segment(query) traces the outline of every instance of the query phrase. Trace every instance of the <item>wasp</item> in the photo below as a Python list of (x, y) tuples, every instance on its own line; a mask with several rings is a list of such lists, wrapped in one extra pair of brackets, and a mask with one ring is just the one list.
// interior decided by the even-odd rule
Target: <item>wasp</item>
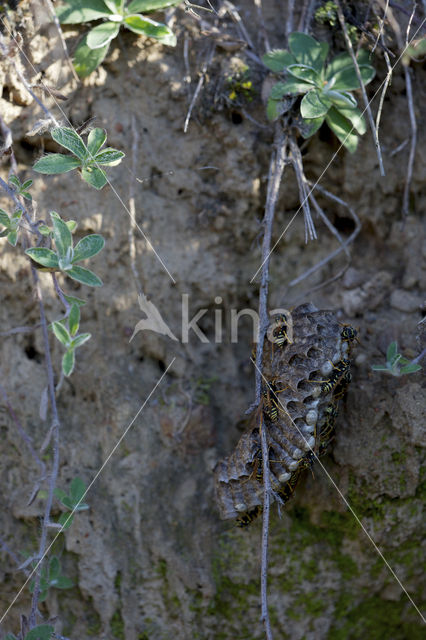
[(273, 333), (274, 342), (279, 348), (283, 348), (289, 341), (289, 338), (287, 332), (287, 325), (285, 317), (281, 314), (278, 318), (278, 325), (274, 328)]
[(264, 398), (263, 410), (266, 417), (272, 422), (276, 422), (278, 419), (279, 411), (284, 409), (279, 406), (280, 405), (277, 395), (289, 387), (287, 386), (280, 389), (278, 388), (278, 384), (276, 380), (271, 380), (263, 390), (263, 400)]
[(335, 422), (338, 412), (338, 407), (336, 402), (330, 403), (325, 410), (325, 414), (326, 416), (325, 421), (320, 430), (319, 437), (320, 442), (319, 451), (320, 456), (324, 454), (328, 445), (332, 439), (334, 435), (335, 426)]
[(262, 506), (258, 505), (251, 509), (237, 518), (236, 523), (238, 527), (243, 528), (247, 526), (252, 522), (259, 516), (262, 511)]
[(341, 332), (341, 337), (343, 341), (348, 342), (352, 342), (356, 340), (357, 340), (358, 331), (356, 329), (349, 325), (345, 325)]
[(334, 370), (329, 378), (321, 384), (321, 394), (325, 395), (335, 390), (337, 386), (344, 376), (349, 374), (350, 365), (350, 361), (344, 358), (334, 365)]

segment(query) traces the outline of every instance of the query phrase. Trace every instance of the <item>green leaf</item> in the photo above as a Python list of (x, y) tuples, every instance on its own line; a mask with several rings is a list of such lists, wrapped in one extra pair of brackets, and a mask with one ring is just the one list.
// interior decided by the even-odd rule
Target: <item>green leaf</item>
[(289, 35), (289, 47), (297, 62), (311, 66), (318, 72), (322, 70), (328, 51), (328, 45), (324, 42), (320, 43), (310, 36), (301, 32), (294, 32)]
[(389, 344), (386, 354), (386, 359), (388, 362), (392, 362), (396, 357), (398, 354), (398, 346), (396, 341), (394, 341)]
[(47, 237), (48, 236), (51, 234), (51, 229), (46, 225), (42, 224), (38, 226), (38, 231), (43, 235)]
[(125, 155), (123, 152), (112, 148), (107, 148), (98, 153), (95, 157), (95, 163), (102, 165), (115, 166), (119, 164)]
[(72, 515), (69, 513), (62, 513), (58, 519), (57, 523), (61, 525), (63, 529), (63, 531), (67, 530), (71, 525), (74, 519), (74, 515)]
[(26, 634), (24, 640), (49, 640), (54, 632), (54, 628), (49, 625), (38, 625)]
[(292, 79), (289, 79), (284, 82), (278, 82), (273, 86), (270, 94), (270, 98), (274, 100), (280, 99), (286, 95), (294, 95), (306, 93), (312, 90), (312, 86), (313, 85)]
[(11, 175), (8, 180), (10, 184), (12, 184), (15, 188), (15, 189), (19, 191), (21, 187), (21, 185), (20, 181), (18, 177), (14, 175)]
[(127, 11), (130, 13), (142, 13), (159, 10), (175, 5), (180, 4), (183, 0), (133, 0), (127, 7)]
[(290, 65), (287, 69), (290, 74), (296, 78), (305, 82), (315, 85), (320, 85), (321, 80), (319, 74), (310, 66), (299, 64), (293, 64), (295, 65)]
[(33, 169), (38, 172), (45, 174), (61, 174), (75, 169), (81, 165), (81, 163), (78, 158), (61, 154), (50, 154), (43, 157), (34, 164)]
[(324, 91), (324, 95), (331, 100), (336, 108), (353, 109), (357, 108), (357, 102), (353, 95), (349, 92), (339, 91), (331, 90)]
[(74, 584), (68, 577), (64, 576), (60, 576), (56, 579), (55, 584), (51, 585), (58, 589), (67, 589), (71, 588), (75, 585)]
[(32, 201), (32, 196), (29, 192), (25, 191), (21, 191), (20, 195), (26, 199)]
[(365, 120), (361, 113), (359, 109), (346, 109), (338, 107), (339, 113), (349, 120), (360, 136), (365, 133), (367, 128)]
[(12, 246), (16, 246), (18, 237), (18, 232), (16, 231), (11, 231), (7, 236), (7, 240)]
[(90, 49), (99, 49), (109, 45), (110, 41), (116, 37), (119, 31), (120, 23), (108, 21), (100, 24), (89, 31), (87, 35), (87, 44)]
[(59, 265), (58, 257), (56, 253), (48, 248), (38, 247), (26, 249), (25, 253), (31, 257), (34, 261), (48, 268), (58, 269)]
[(110, 12), (102, 0), (67, 0), (67, 2), (55, 8), (56, 14), (62, 24), (77, 24), (94, 20), (109, 16)]
[(99, 190), (103, 188), (107, 184), (108, 180), (104, 171), (95, 167), (90, 167), (82, 170), (82, 178), (90, 185), (95, 188)]
[[(339, 90), (348, 91), (358, 89), (360, 86), (355, 68), (351, 63), (351, 66), (343, 69), (332, 76), (335, 80), (333, 86), (333, 90)], [(359, 68), (361, 77), (364, 85), (366, 85), (375, 77), (375, 69), (369, 65), (360, 65)]]
[(75, 362), (75, 353), (73, 349), (66, 351), (62, 359), (62, 368), (63, 374), (67, 377), (69, 377), (72, 373), (74, 368)]
[(77, 73), (82, 79), (90, 75), (101, 63), (104, 59), (109, 49), (109, 44), (97, 49), (91, 49), (87, 44), (87, 34), (86, 34), (75, 50), (74, 57), (74, 66)]
[(33, 181), (31, 178), (23, 183), (21, 188), (23, 189), (27, 189), (31, 187), (33, 183)]
[(67, 348), (71, 342), (71, 336), (67, 329), (59, 321), (53, 321), (52, 324), (52, 328), (55, 335), (60, 342)]
[(101, 279), (88, 269), (81, 267), (77, 266), (73, 266), (71, 270), (67, 271), (66, 274), (75, 280), (81, 283), (85, 284), (89, 286), (102, 286), (102, 282)]
[[(327, 65), (326, 70), (325, 77), (329, 80), (336, 74), (346, 68), (353, 68), (353, 62), (351, 56), (347, 52), (343, 52), (335, 56), (331, 62)], [(369, 52), (365, 50), (360, 50), (356, 57), (358, 65), (369, 65)]]
[(319, 118), (325, 116), (331, 106), (331, 101), (324, 95), (315, 90), (312, 90), (303, 97), (300, 107), (300, 111), (303, 118)]
[(92, 159), (99, 151), (106, 141), (107, 135), (105, 130), (100, 128), (96, 128), (91, 130), (88, 137), (87, 147)]
[(1, 224), (7, 228), (9, 228), (10, 224), (10, 219), (8, 214), (2, 209), (0, 209), (0, 224)]
[(55, 488), (54, 490), (54, 494), (57, 499), (62, 502), (63, 497), (67, 497), (67, 495), (65, 491), (59, 488)]
[(70, 221), (66, 221), (66, 224), (69, 229), (71, 233), (77, 228), (77, 222), (73, 220), (68, 220)]
[(79, 241), (74, 250), (73, 264), (75, 263), (93, 256), (100, 252), (103, 248), (105, 244), (104, 238), (98, 234), (93, 234), (86, 236)]
[(325, 117), (323, 116), (318, 118), (306, 119), (302, 119), (302, 124), (303, 125), (299, 126), (301, 134), (305, 140), (307, 139), (316, 133), (316, 131), (320, 128), (324, 121)]
[(72, 128), (62, 127), (58, 127), (51, 130), (51, 137), (59, 144), (68, 150), (76, 156), (83, 162), (88, 158), (88, 152), (82, 139)]
[(80, 309), (77, 304), (73, 303), (70, 310), (68, 318), (68, 323), (69, 329), (71, 336), (75, 336), (78, 330), (80, 322)]
[(91, 334), (89, 333), (83, 333), (85, 334), (81, 334), (72, 340), (72, 347), (75, 349), (81, 346), (91, 338)]
[(55, 578), (59, 576), (60, 574), (61, 569), (59, 560), (56, 556), (52, 556), (50, 560), (49, 561), (49, 578), (50, 580)]
[(124, 0), (104, 0), (104, 2), (110, 11), (114, 14), (120, 13), (124, 4)]
[(281, 103), (281, 101), (269, 98), (267, 104), (267, 111), (266, 109), (267, 118), (271, 121), (275, 121), (281, 114), (279, 110), (279, 106)]
[(64, 258), (68, 255), (70, 246), (72, 248), (72, 237), (71, 232), (66, 224), (60, 217), (56, 212), (51, 212), (50, 215), (53, 225), (53, 236), (55, 244), (57, 250), (58, 258)]
[(352, 125), (333, 107), (331, 107), (326, 116), (326, 121), (331, 130), (333, 131), (343, 145), (352, 153), (356, 151), (358, 140), (358, 136), (353, 131)]
[(409, 364), (404, 366), (400, 369), (401, 374), (407, 374), (416, 372), (421, 370), (422, 366), (418, 364), (412, 363)]
[(74, 296), (71, 296), (64, 294), (64, 297), (68, 303), (72, 304), (76, 304), (80, 307), (85, 305), (86, 303), (86, 301)]
[(262, 62), (271, 70), (275, 72), (282, 72), (290, 65), (296, 63), (296, 60), (290, 52), (286, 50), (279, 50), (275, 49), (277, 50), (272, 50), (262, 56)]
[(77, 477), (72, 480), (70, 487), (70, 495), (72, 498), (75, 506), (83, 497), (86, 491), (86, 486), (84, 482), (81, 478)]
[(387, 372), (389, 370), (387, 366), (383, 365), (371, 365), (372, 370), (376, 371)]
[(154, 21), (148, 18), (138, 14), (127, 15), (123, 24), (130, 30), (135, 33), (156, 39), (162, 43), (171, 46), (176, 46), (177, 41), (175, 35), (170, 28), (163, 24)]

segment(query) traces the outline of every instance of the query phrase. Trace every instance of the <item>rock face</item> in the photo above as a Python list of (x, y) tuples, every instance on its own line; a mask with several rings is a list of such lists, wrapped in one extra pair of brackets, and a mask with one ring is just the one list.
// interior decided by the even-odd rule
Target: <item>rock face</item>
[[(240, 317), (238, 339), (230, 339), (232, 312), (257, 309), (258, 287), (250, 282), (261, 263), (262, 220), (273, 133), (260, 98), (263, 72), (241, 51), (216, 50), (185, 135), (182, 130), (208, 44), (191, 15), (176, 14), (180, 47), (172, 51), (128, 32), (115, 41), (103, 67), (78, 86), (71, 80), (56, 31), (44, 9), (34, 12), (47, 23), (31, 28), (31, 15), (25, 13), (17, 26), (24, 34), (25, 52), (33, 56), (37, 75), (28, 64), (27, 81), (56, 87), (69, 98), (59, 109), (52, 98), (45, 99), (58, 118), (80, 125), (92, 116), (108, 133), (108, 144), (127, 153), (124, 162), (107, 170), (112, 184), (96, 193), (73, 172), (41, 178), (30, 169), (44, 149), (55, 151), (47, 131), (26, 135), (44, 115), (13, 74), (7, 57), (1, 60), (3, 89), (0, 111), (12, 134), (20, 178), (35, 180), (31, 190), (39, 217), (47, 221), (52, 210), (77, 223), (76, 241), (89, 233), (102, 233), (107, 245), (89, 264), (105, 284), (92, 291), (60, 275), (59, 281), (66, 293), (88, 301), (81, 311), (81, 330), (93, 336), (77, 355), (75, 373), (58, 389), (60, 428), (60, 488), (66, 491), (76, 475), (92, 486), (85, 500), (91, 508), (79, 514), (51, 550), (75, 586), (68, 590), (51, 589), (41, 609), (44, 621), (57, 615), (56, 632), (71, 639), (182, 640), (259, 640), (265, 636), (259, 619), (261, 519), (241, 531), (232, 521), (221, 522), (214, 495), (214, 465), (230, 453), (250, 427), (242, 417), (254, 398), (254, 372), (249, 360), (253, 335), (248, 315)], [(418, 123), (418, 138), (410, 192), (410, 214), (402, 225), (401, 205), (405, 178), (411, 133), (403, 69), (396, 67), (384, 104), (379, 132), (387, 176), (380, 178), (372, 137), (366, 132), (353, 156), (338, 150), (338, 144), (325, 127), (302, 149), (306, 177), (349, 204), (359, 217), (363, 229), (350, 249), (351, 271), (345, 280), (336, 278), (347, 264), (344, 252), (295, 286), (289, 284), (339, 248), (335, 236), (316, 218), (318, 241), (305, 245), (302, 214), (289, 224), (300, 205), (294, 173), (286, 169), (277, 205), (270, 265), (270, 309), (295, 306), (308, 299), (319, 309), (333, 309), (329, 322), (336, 345), (345, 321), (360, 331), (348, 394), (340, 403), (335, 436), (326, 455), (301, 477), (293, 497), (284, 510), (271, 510), (269, 601), (275, 640), (414, 639), (422, 637), (424, 623), (362, 529), (361, 522), (419, 609), (424, 597), (423, 551), (424, 527), (424, 395), (422, 372), (396, 378), (371, 371), (371, 364), (384, 362), (387, 345), (395, 339), (402, 355), (414, 359), (426, 346), (420, 308), (426, 254), (421, 215), (426, 208), (425, 177), (426, 157), (425, 128)], [(46, 379), (38, 311), (22, 247), (13, 248), (0, 237), (0, 381), (19, 420), (39, 452), (51, 424), (40, 411)], [(28, 500), (41, 475), (0, 395), (0, 536), (15, 557), (0, 545), (0, 618), (26, 580), (16, 567), (37, 550), (43, 493), (28, 507)], [(137, 301), (141, 289), (179, 340), (142, 330), (129, 340), (143, 317)], [(254, 92), (251, 100), (229, 103), (228, 77), (235, 77), (237, 63), (249, 65)], [(341, 203), (318, 193), (318, 201), (344, 241), (355, 227)], [(282, 3), (262, 2), (271, 47), (283, 47)], [(28, 614), (30, 597), (28, 584), (1, 623), (1, 632), (18, 632), (21, 613)], [(49, 323), (63, 316), (49, 273), (39, 276)], [(421, 63), (411, 63), (415, 113), (423, 103), (426, 85)], [(241, 16), (255, 45), (260, 33), (252, 2), (240, 2)], [(202, 342), (192, 330), (183, 343), (181, 323), (186, 304), (190, 319), (202, 312), (198, 324), (208, 342)], [(135, 260), (139, 282), (133, 280), (129, 197), (135, 200)], [(57, 381), (64, 350), (50, 337)], [(377, 48), (375, 64), (380, 82), (386, 76), (386, 66)], [(77, 29), (67, 27), (65, 35), (71, 52), (76, 43)], [(4, 180), (10, 167), (6, 157), (0, 171)], [(334, 363), (331, 344), (325, 341), (326, 355)], [(303, 400), (309, 391), (292, 384)], [(2, 199), (0, 206), (10, 212), (10, 201)], [(32, 331), (3, 333), (24, 326)], [(55, 519), (62, 507), (55, 501)], [(307, 385), (308, 371), (299, 374)], [(50, 449), (41, 454), (50, 462)]]

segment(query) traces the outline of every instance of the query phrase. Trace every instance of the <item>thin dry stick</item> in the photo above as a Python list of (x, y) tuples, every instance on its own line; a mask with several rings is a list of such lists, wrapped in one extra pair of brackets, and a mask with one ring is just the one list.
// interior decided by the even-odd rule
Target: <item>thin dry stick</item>
[[(135, 197), (135, 181), (132, 179), (129, 186), (129, 202), (130, 222), (128, 234), (129, 244), (130, 263), (136, 286), (139, 292), (142, 293), (142, 290), (140, 276), (136, 264), (136, 253), (135, 238), (136, 220)], [(139, 142), (139, 133), (136, 124), (136, 117), (132, 114), (131, 122), (132, 138), (132, 172), (135, 176), (137, 166)]]
[(305, 228), (305, 243), (307, 243), (309, 239), (312, 240), (317, 239), (317, 236), (314, 223), (310, 211), (308, 194), (306, 188), (307, 181), (304, 173), (301, 153), (298, 145), (293, 135), (290, 135), (289, 141), (291, 153), (290, 159), (296, 175), (299, 192), (299, 198), (303, 208)]
[(253, 50), (255, 50), (255, 48), (247, 30), (243, 22), (239, 13), (233, 3), (228, 0), (224, 0), (223, 7), (226, 8), (229, 13), (236, 24), (242, 38), (242, 39), (246, 41), (249, 47)]
[(287, 14), (286, 29), (286, 33), (287, 39), (290, 34), (293, 30), (294, 16), (294, 7), (295, 3), (294, 0), (288, 0), (287, 3)]
[(192, 112), (199, 94), (202, 88), (208, 68), (212, 60), (216, 47), (215, 43), (213, 41), (210, 45), (206, 59), (202, 67), (200, 76), (188, 110), (187, 115), (185, 119), (184, 126), (184, 133), (188, 132), (187, 131)]
[(404, 218), (409, 215), (409, 197), (413, 171), (417, 139), (417, 126), (414, 108), (412, 86), (409, 66), (404, 66), (407, 100), (408, 104), (411, 130), (411, 139), (409, 156), (405, 181), (403, 197), (402, 213)]
[(59, 21), (52, 4), (51, 0), (44, 0), (45, 4), (46, 5), (51, 19), (54, 23), (57, 30), (67, 63), (75, 80), (80, 83), (80, 80), (75, 70), (69, 55), (67, 47), (61, 27)]
[(270, 484), (269, 455), (266, 432), (262, 418), (262, 412), (259, 412), (258, 422), (258, 426), (261, 439), (263, 478), (263, 508), (262, 531), (262, 545), (261, 568), (261, 618), (264, 624), (266, 636), (267, 640), (273, 639), (269, 616), (267, 598), (268, 557), (269, 520), (271, 488)]
[(376, 130), (378, 135), (381, 117), (384, 101), (385, 95), (392, 78), (392, 68), (388, 54), (385, 50), (384, 55), (387, 67), (387, 73), (381, 94), (380, 96), (379, 105), (376, 117)]
[(271, 48), (270, 45), (267, 33), (264, 19), (263, 14), (262, 4), (262, 0), (253, 0), (256, 7), (257, 13), (257, 22), (259, 26), (259, 33), (264, 41), (265, 47), (265, 51), (270, 51)]
[(362, 93), (365, 107), (367, 114), (375, 145), (378, 158), (381, 177), (385, 176), (385, 172), (383, 162), (379, 140), (368, 98), (360, 72), (357, 60), (353, 48), (352, 43), (347, 32), (346, 25), (341, 5), (339, 0), (336, 0), (337, 11), (339, 20), (343, 31), (346, 45), (353, 62)]
[[(329, 198), (346, 208), (349, 212), (355, 223), (355, 229), (346, 241), (342, 242), (340, 247), (331, 253), (324, 259), (290, 282), (289, 287), (294, 286), (319, 269), (343, 251), (346, 251), (347, 247), (353, 242), (359, 233), (361, 228), (361, 224), (359, 218), (350, 205), (340, 198), (336, 196), (319, 185), (318, 184), (313, 187), (312, 183), (308, 182), (310, 189), (315, 188)], [(341, 276), (346, 271), (347, 267), (346, 267), (330, 280), (326, 281), (326, 284), (333, 281)], [(321, 287), (318, 285), (314, 290)], [(324, 282), (320, 285), (324, 287)], [(340, 242), (340, 236), (338, 236), (339, 240)]]
[[(275, 131), (274, 144), (275, 150), (271, 157), (268, 179), (267, 197), (265, 206), (264, 229), (262, 248), (262, 257), (263, 261), (259, 294), (259, 326), (257, 347), (256, 352), (255, 401), (257, 407), (260, 403), (261, 396), (263, 349), (264, 341), (269, 322), (267, 307), (269, 278), (269, 257), (274, 215), (281, 181), (284, 169), (287, 152), (287, 136), (281, 128), (281, 124), (277, 122)], [(265, 628), (267, 640), (272, 640), (267, 600), (268, 545), (269, 527), (269, 514), (271, 490), (269, 475), (269, 457), (265, 430), (259, 420), (259, 430), (262, 442), (263, 476), (263, 512), (262, 535), (261, 582), (261, 615)]]

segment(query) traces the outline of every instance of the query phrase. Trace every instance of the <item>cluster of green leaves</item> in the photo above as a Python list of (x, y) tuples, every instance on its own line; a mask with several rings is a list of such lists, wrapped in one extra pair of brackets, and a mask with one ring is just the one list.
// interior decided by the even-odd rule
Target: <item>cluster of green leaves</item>
[(7, 237), (7, 241), (13, 246), (16, 246), (18, 237), (18, 233), (19, 225), (23, 212), (21, 209), (17, 209), (13, 214), (9, 216), (3, 209), (0, 209), (0, 223), (5, 229), (0, 232), (0, 237)]
[(60, 516), (57, 522), (62, 526), (64, 530), (68, 529), (71, 525), (74, 517), (73, 513), (90, 509), (88, 504), (81, 502), (86, 492), (86, 487), (84, 481), (77, 477), (71, 481), (69, 494), (62, 490), (57, 488), (54, 491), (55, 496), (66, 509), (67, 511)]
[(372, 370), (383, 372), (395, 376), (399, 376), (416, 372), (422, 369), (422, 366), (409, 360), (398, 353), (398, 346), (396, 341), (393, 341), (388, 347), (386, 355), (386, 363), (383, 365), (372, 365)]
[[(351, 91), (358, 89), (360, 85), (352, 59), (347, 53), (338, 54), (327, 66), (325, 64), (329, 48), (327, 43), (318, 41), (304, 33), (295, 32), (289, 35), (289, 50), (272, 50), (263, 56), (263, 62), (268, 68), (277, 73), (285, 73), (288, 79), (279, 81), (272, 87), (267, 106), (267, 115), (270, 120), (275, 120), (288, 110), (292, 104), (285, 96), (303, 96), (299, 106), (302, 120), (301, 134), (306, 138), (311, 137), (325, 121), (341, 142), (351, 152), (355, 152), (358, 141), (358, 135), (366, 132), (365, 120), (357, 107), (357, 103)], [(360, 50), (357, 56), (357, 61), (364, 86), (373, 79), (376, 70), (368, 63), (369, 55), (367, 51)]]
[(182, 0), (133, 0), (127, 4), (122, 0), (66, 0), (56, 10), (59, 19), (62, 24), (77, 24), (99, 20), (103, 21), (91, 29), (84, 37), (76, 49), (74, 56), (74, 66), (80, 77), (86, 77), (96, 69), (106, 56), (111, 42), (118, 34), (120, 27), (122, 26), (137, 34), (153, 38), (164, 44), (171, 46), (176, 46), (176, 37), (170, 28), (143, 15), (148, 12), (159, 10), (178, 4)]
[[(26, 634), (24, 640), (50, 640), (54, 632), (54, 628), (50, 625), (38, 625)], [(13, 633), (9, 633), (5, 635), (5, 640), (19, 640)]]
[(62, 174), (78, 168), (84, 180), (90, 185), (98, 190), (103, 188), (108, 181), (104, 170), (99, 166), (115, 166), (119, 164), (124, 156), (123, 152), (110, 147), (102, 149), (106, 141), (107, 136), (104, 129), (96, 128), (90, 131), (87, 141), (87, 147), (80, 135), (70, 128), (64, 127), (58, 127), (51, 130), (51, 135), (54, 141), (69, 151), (72, 155), (54, 153), (43, 157), (35, 163), (33, 169), (39, 173), (48, 174)]
[[(42, 567), (40, 579), (40, 596), (39, 601), (41, 602), (45, 600), (50, 588), (65, 589), (70, 589), (73, 585), (72, 580), (61, 574), (61, 566), (57, 556), (52, 556), (46, 564), (46, 565)], [(35, 580), (32, 580), (30, 584), (30, 592), (33, 593), (35, 584)], [(33, 562), (34, 566), (37, 564), (37, 560)]]
[(46, 247), (35, 247), (27, 249), (25, 252), (34, 262), (41, 266), (41, 270), (54, 271), (60, 271), (66, 275), (79, 282), (91, 286), (101, 286), (102, 282), (98, 276), (88, 269), (81, 267), (76, 264), (82, 260), (92, 257), (101, 251), (104, 246), (104, 240), (102, 236), (98, 234), (91, 234), (81, 239), (74, 249), (73, 244), (72, 234), (69, 227), (66, 222), (61, 219), (58, 213), (51, 211), (50, 216), (53, 224), (52, 233), (55, 244), (55, 251)]
[(72, 374), (75, 364), (75, 350), (80, 347), (91, 338), (91, 333), (76, 334), (79, 328), (80, 318), (80, 309), (78, 304), (73, 303), (66, 318), (60, 321), (54, 321), (52, 324), (52, 329), (56, 337), (66, 350), (62, 359), (62, 370), (64, 375), (68, 377)]

